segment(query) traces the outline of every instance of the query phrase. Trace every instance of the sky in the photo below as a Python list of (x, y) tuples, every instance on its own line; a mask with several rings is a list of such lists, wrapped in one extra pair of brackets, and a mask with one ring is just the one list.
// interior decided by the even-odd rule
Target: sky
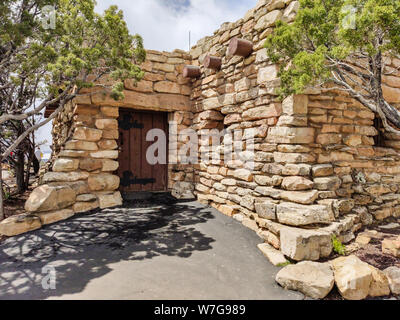
[[(96, 12), (101, 13), (111, 5), (116, 5), (123, 10), (125, 19), (131, 34), (139, 34), (144, 38), (144, 48), (162, 51), (172, 51), (176, 49), (189, 50), (189, 30), (191, 34), (191, 46), (195, 45), (198, 40), (206, 36), (211, 35), (225, 22), (233, 22), (243, 17), (248, 10), (256, 6), (258, 0), (97, 0)], [(51, 138), (51, 122), (47, 125), (39, 129), (37, 133), (37, 141), (48, 140), (47, 144), (41, 147), (42, 152), (46, 153), (50, 152)]]

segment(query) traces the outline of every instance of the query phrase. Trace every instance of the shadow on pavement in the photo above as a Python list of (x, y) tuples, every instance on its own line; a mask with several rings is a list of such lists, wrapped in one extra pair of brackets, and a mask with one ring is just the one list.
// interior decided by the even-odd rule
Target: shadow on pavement
[[(109, 265), (116, 262), (150, 259), (161, 255), (176, 256), (183, 258), (188, 258), (196, 251), (210, 250), (214, 239), (206, 236), (195, 229), (194, 225), (206, 222), (214, 217), (210, 210), (196, 203), (182, 203), (173, 201), (169, 198), (165, 198), (153, 203), (151, 199), (148, 203), (126, 202), (123, 207), (104, 210), (94, 213), (83, 215), (79, 215), (69, 220), (55, 224), (27, 234), (7, 239), (0, 246), (0, 299), (44, 299), (50, 296), (60, 296), (64, 294), (80, 292), (91, 280), (111, 272)], [(56, 290), (43, 290), (42, 281), (47, 274), (42, 274), (42, 268), (49, 265), (56, 268), (57, 286)]]

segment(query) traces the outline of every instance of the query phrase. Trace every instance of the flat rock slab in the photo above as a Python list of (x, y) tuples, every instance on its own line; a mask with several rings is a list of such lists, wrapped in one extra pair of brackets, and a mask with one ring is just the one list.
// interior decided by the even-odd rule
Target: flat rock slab
[[(254, 232), (244, 227), (239, 222), (197, 202), (161, 201), (136, 201), (121, 208), (108, 209), (89, 214), (80, 214), (59, 223), (45, 226), (41, 229), (0, 242), (0, 299), (191, 299), (250, 299), (270, 300), (304, 299), (304, 294), (284, 290), (274, 281), (279, 268), (268, 263), (257, 247), (261, 240)], [(56, 271), (56, 290), (44, 290), (41, 285), (44, 275), (41, 269), (46, 266), (53, 266)]]
[(334, 285), (334, 274), (329, 263), (321, 263), (306, 261), (293, 265), (289, 265), (285, 267), (277, 274), (276, 279), (279, 284), (286, 289), (299, 291), (309, 297), (316, 299), (322, 299), (326, 297), (332, 289)]
[(285, 266), (288, 262), (288, 261), (282, 253), (278, 250), (277, 250), (270, 245), (266, 243), (262, 243), (264, 244), (260, 244), (257, 246), (259, 249), (270, 262), (275, 266)]
[(386, 225), (377, 226), (381, 229), (386, 230), (390, 230), (395, 229), (400, 227), (400, 224), (398, 223), (390, 223)]

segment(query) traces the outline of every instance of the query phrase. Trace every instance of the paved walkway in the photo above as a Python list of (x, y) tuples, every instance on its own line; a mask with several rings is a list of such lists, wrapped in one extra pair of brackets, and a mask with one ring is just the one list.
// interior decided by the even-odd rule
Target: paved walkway
[[(128, 205), (123, 208), (112, 209), (79, 216), (18, 237), (10, 238), (0, 244), (0, 299), (304, 299), (301, 294), (283, 290), (275, 283), (274, 278), (278, 270), (267, 261), (258, 250), (256, 246), (260, 241), (256, 234), (232, 219), (224, 216), (213, 209), (194, 202), (172, 203), (165, 199), (163, 203), (148, 205)], [(45, 266), (55, 267), (56, 273), (56, 289), (43, 290), (42, 281), (47, 283), (48, 277), (42, 271)]]

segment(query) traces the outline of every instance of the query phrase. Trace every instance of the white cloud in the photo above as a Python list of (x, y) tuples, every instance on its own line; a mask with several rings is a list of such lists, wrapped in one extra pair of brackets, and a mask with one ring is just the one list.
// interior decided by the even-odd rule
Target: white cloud
[[(243, 17), (247, 11), (256, 5), (257, 0), (99, 0), (96, 9), (100, 14), (111, 5), (117, 5), (124, 13), (125, 20), (132, 34), (138, 33), (144, 38), (144, 42), (146, 49), (152, 49), (162, 51), (172, 51), (175, 49), (189, 50), (189, 31), (191, 31), (192, 47), (200, 39), (211, 34), (219, 28), (221, 24), (228, 21), (233, 22)], [(45, 152), (50, 152), (51, 136), (51, 124), (49, 124), (37, 131), (36, 136), (38, 141), (48, 140), (47, 145), (40, 148)]]
[(144, 39), (145, 48), (149, 49), (171, 51), (177, 49), (189, 50), (189, 31), (191, 31), (193, 45), (200, 39), (205, 36), (210, 35), (224, 22), (229, 21), (235, 21), (243, 17), (247, 10), (255, 6), (258, 0), (174, 0), (137, 0), (133, 1), (121, 0), (102, 0), (98, 2), (97, 10), (99, 13), (114, 3), (124, 12), (127, 23), (131, 33), (139, 33)]

